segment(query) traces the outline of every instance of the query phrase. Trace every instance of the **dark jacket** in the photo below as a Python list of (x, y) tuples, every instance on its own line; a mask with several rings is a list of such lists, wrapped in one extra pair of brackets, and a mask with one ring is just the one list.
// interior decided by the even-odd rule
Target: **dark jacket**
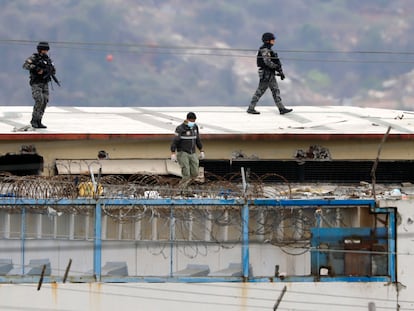
[[(52, 61), (47, 54), (34, 53), (24, 62), (23, 67), (24, 69), (29, 70), (30, 74), (30, 84), (47, 83), (51, 81), (52, 75), (56, 75), (56, 70)], [(41, 70), (43, 70), (42, 74), (37, 73)]]
[(198, 127), (196, 123), (191, 129), (187, 124), (188, 123), (184, 122), (176, 128), (175, 132), (175, 136), (173, 140), (170, 148), (171, 152), (182, 151), (186, 152), (191, 154), (196, 152), (196, 146), (201, 152), (203, 147), (200, 139)]
[(282, 67), (282, 65), (278, 57), (277, 53), (272, 50), (272, 45), (268, 43), (264, 43), (259, 49), (257, 55), (257, 67), (264, 70), (269, 70), (273, 72), (277, 72), (281, 73), (283, 72)]

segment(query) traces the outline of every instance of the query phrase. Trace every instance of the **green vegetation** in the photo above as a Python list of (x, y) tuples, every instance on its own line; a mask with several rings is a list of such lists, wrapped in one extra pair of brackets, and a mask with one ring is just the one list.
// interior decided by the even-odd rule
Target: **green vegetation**
[(311, 85), (312, 89), (322, 92), (327, 91), (329, 90), (332, 84), (329, 76), (315, 69), (310, 71), (306, 74), (306, 79), (309, 85)]
[[(0, 17), (0, 53), (2, 69), (0, 76), (0, 105), (32, 105), (27, 73), (20, 68), (24, 59), (34, 52), (37, 41), (48, 40), (51, 44), (50, 56), (54, 59), (63, 88), (55, 87), (51, 101), (53, 105), (95, 106), (206, 105), (229, 105), (246, 106), (257, 84), (255, 57), (262, 32), (271, 31), (276, 33), (277, 40), (275, 48), (279, 53), (288, 78), (305, 81), (307, 88), (327, 96), (349, 99), (367, 89), (380, 86), (382, 81), (407, 73), (412, 69), (411, 55), (395, 53), (413, 51), (414, 45), (409, 38), (414, 27), (414, 21), (411, 17), (414, 10), (414, 2), (399, 0), (390, 1), (382, 0), (322, 0), (268, 1), (264, 0), (232, 1), (198, 1), (176, 0), (167, 1), (101, 0), (66, 0), (53, 2), (44, 0), (16, 0), (3, 2)], [(114, 55), (112, 62), (105, 59), (108, 54)], [(237, 50), (217, 50), (217, 47)], [(194, 47), (204, 47), (213, 49), (194, 49)], [(291, 104), (313, 104), (307, 102)]]

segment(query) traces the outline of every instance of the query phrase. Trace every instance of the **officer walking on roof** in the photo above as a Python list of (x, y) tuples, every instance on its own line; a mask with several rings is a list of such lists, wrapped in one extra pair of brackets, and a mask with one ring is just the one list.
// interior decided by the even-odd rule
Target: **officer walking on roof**
[[(178, 161), (181, 168), (183, 185), (189, 182), (191, 178), (197, 178), (199, 171), (199, 158), (204, 160), (205, 156), (199, 133), (199, 129), (196, 123), (196, 116), (194, 112), (189, 112), (186, 117), (186, 120), (176, 128), (174, 137), (170, 148), (171, 152), (171, 161)], [(197, 157), (196, 146), (200, 151), (200, 155)]]
[(48, 83), (51, 81), (52, 77), (59, 86), (59, 82), (55, 76), (56, 70), (52, 61), (48, 56), (48, 52), (50, 48), (48, 42), (39, 42), (37, 46), (37, 53), (33, 53), (29, 58), (27, 58), (23, 65), (23, 69), (29, 70), (30, 74), (30, 84), (32, 92), (32, 96), (35, 102), (32, 115), (31, 124), (32, 128), (48, 128), (42, 122), (42, 118), (49, 100), (49, 90)]
[(259, 84), (257, 89), (251, 100), (251, 102), (246, 113), (255, 114), (260, 114), (260, 112), (255, 109), (256, 104), (268, 88), (270, 88), (275, 103), (281, 115), (291, 112), (292, 110), (285, 107), (282, 102), (280, 95), (280, 91), (275, 77), (277, 71), (277, 75), (283, 80), (286, 79), (282, 69), (282, 65), (278, 57), (277, 53), (271, 49), (275, 42), (275, 37), (273, 33), (266, 32), (262, 36), (263, 45), (259, 49), (257, 55), (257, 64), (259, 76)]

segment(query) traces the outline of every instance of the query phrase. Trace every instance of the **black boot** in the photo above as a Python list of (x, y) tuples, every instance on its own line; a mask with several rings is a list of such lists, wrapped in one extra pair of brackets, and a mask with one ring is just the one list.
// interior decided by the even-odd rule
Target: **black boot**
[(261, 113), (253, 108), (248, 108), (247, 113), (252, 114), (259, 114)]
[(42, 116), (40, 116), (38, 120), (38, 128), (47, 128), (47, 126), (43, 124), (42, 123)]
[(30, 122), (32, 127), (35, 128), (39, 128), (39, 122), (37, 120), (33, 119), (32, 118), (31, 122)]
[(43, 111), (42, 113), (39, 117), (38, 126), (38, 128), (47, 128), (47, 126), (43, 124), (42, 125)]
[(34, 128), (47, 128), (47, 126), (41, 123), (41, 121), (34, 119), (32, 119), (31, 122), (31, 126)]
[(279, 110), (280, 114), (283, 115), (288, 113), (292, 111), (293, 111), (293, 109), (283, 108)]

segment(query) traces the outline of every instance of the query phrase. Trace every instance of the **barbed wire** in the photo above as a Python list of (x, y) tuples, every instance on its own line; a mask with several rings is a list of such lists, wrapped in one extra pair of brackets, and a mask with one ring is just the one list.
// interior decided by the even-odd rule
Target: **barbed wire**
[[(56, 217), (74, 215), (94, 216), (95, 205), (61, 205), (57, 202), (63, 198), (82, 198), (109, 199), (114, 198), (133, 199), (186, 198), (279, 198), (291, 198), (296, 191), (285, 177), (277, 174), (267, 174), (260, 176), (249, 174), (247, 192), (243, 194), (240, 174), (233, 173), (223, 177), (207, 173), (203, 180), (192, 180), (184, 190), (180, 185), (181, 179), (173, 176), (165, 176), (141, 174), (135, 174), (128, 177), (117, 175), (95, 176), (85, 175), (27, 176), (16, 176), (8, 174), (0, 175), (0, 193), (3, 197), (56, 200), (56, 205), (42, 205), (24, 206), (26, 213), (45, 215), (53, 221)], [(103, 216), (109, 217), (111, 223), (128, 226), (141, 221), (140, 233), (133, 227), (126, 227), (126, 233), (111, 233), (112, 239), (152, 241), (159, 239), (159, 243), (167, 241), (175, 245), (183, 247), (180, 251), (192, 258), (205, 253), (205, 243), (227, 249), (233, 248), (242, 242), (242, 226), (241, 207), (229, 205), (204, 206), (187, 204), (183, 206), (133, 204), (115, 205), (105, 203), (101, 205)], [(289, 208), (282, 206), (257, 206), (251, 205), (250, 210), (249, 238), (252, 243), (269, 244), (279, 247), (285, 251), (287, 247), (302, 247), (299, 253), (309, 251), (311, 229), (317, 226), (316, 207)], [(317, 210), (324, 227), (352, 227), (349, 209), (336, 209)], [(23, 206), (17, 205), (0, 205), (0, 210), (13, 214), (22, 214)], [(151, 228), (155, 221), (159, 223), (155, 234)], [(170, 225), (174, 225), (175, 237), (170, 236)], [(44, 238), (48, 233), (32, 233)], [(348, 190), (351, 197), (356, 189)], [(301, 194), (310, 190), (306, 188), (301, 190)], [(64, 237), (64, 232), (58, 236)], [(56, 232), (52, 237), (57, 238)], [(87, 239), (92, 237), (83, 235)], [(158, 253), (163, 251), (153, 250)]]

